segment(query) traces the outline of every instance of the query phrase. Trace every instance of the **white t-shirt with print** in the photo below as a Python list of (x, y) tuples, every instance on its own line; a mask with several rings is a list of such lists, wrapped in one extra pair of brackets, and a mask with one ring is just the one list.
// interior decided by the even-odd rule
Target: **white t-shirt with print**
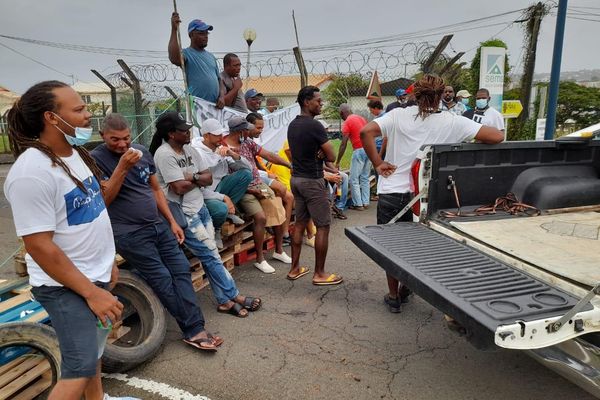
[[(60, 166), (52, 166), (51, 160), (39, 150), (30, 148), (20, 155), (10, 170), (4, 185), (4, 192), (11, 205), (17, 236), (23, 236), (43, 232), (54, 232), (53, 241), (85, 276), (93, 282), (109, 282), (115, 255), (115, 249), (112, 229), (99, 184), (76, 150), (71, 156), (62, 158), (74, 176), (83, 182), (86, 189), (86, 193), (77, 187), (73, 181)], [(34, 286), (63, 286), (45, 273), (42, 268), (27, 254), (26, 259), (30, 284)]]
[(505, 130), (504, 119), (502, 114), (492, 107), (488, 107), (484, 112), (483, 115), (479, 115), (475, 112), (473, 116), (473, 121), (480, 123), (480, 124), (493, 127), (499, 130)]
[(403, 193), (412, 191), (410, 173), (411, 166), (419, 150), (424, 144), (456, 143), (473, 139), (479, 130), (481, 126), (470, 119), (447, 112), (440, 112), (429, 115), (425, 120), (417, 116), (419, 107), (414, 106), (405, 108), (396, 108), (373, 121), (379, 125), (383, 136), (388, 139), (385, 160), (397, 167), (394, 173), (387, 178), (381, 177), (378, 181), (378, 194)]

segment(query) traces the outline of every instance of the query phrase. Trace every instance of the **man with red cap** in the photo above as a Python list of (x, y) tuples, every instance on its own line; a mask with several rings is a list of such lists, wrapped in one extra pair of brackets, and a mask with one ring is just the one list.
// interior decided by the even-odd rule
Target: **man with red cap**
[[(188, 34), (190, 38), (190, 47), (183, 49), (183, 55), (189, 93), (194, 96), (207, 100), (216, 104), (217, 108), (222, 108), (224, 105), (224, 87), (221, 83), (217, 61), (213, 54), (205, 50), (208, 43), (208, 38), (209, 32), (213, 30), (213, 26), (199, 19), (195, 19), (190, 22), (188, 26)], [(169, 59), (173, 65), (181, 66), (180, 48), (177, 39), (177, 34), (178, 26), (181, 21), (177, 12), (173, 12), (171, 19), (171, 35), (169, 40), (168, 49)]]

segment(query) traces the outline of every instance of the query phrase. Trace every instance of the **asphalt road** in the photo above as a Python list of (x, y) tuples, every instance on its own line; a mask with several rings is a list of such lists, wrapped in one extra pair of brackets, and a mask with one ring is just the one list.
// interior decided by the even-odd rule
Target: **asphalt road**
[[(335, 220), (331, 233), (328, 270), (342, 274), (346, 281), (338, 287), (323, 288), (311, 285), (309, 275), (293, 283), (285, 279), (286, 266), (273, 260), (277, 273), (266, 276), (250, 265), (236, 267), (233, 274), (242, 293), (262, 297), (265, 306), (245, 319), (217, 313), (215, 301), (209, 288), (199, 292), (198, 299), (207, 320), (207, 328), (226, 340), (217, 354), (204, 354), (184, 344), (174, 320), (169, 317), (167, 338), (158, 356), (150, 362), (123, 375), (105, 377), (104, 384), (109, 394), (136, 396), (145, 399), (277, 400), (288, 399), (397, 399), (426, 400), (432, 399), (459, 400), (501, 399), (524, 400), (554, 398), (586, 400), (594, 397), (517, 351), (480, 352), (472, 347), (461, 337), (445, 328), (442, 314), (415, 296), (400, 314), (389, 314), (382, 301), (386, 286), (384, 272), (346, 238), (343, 232), (344, 226), (372, 224), (375, 219), (375, 210), (373, 206), (367, 212), (350, 211), (348, 221)], [(16, 238), (5, 199), (0, 196), (0, 254), (2, 261), (14, 250)], [(302, 261), (313, 268), (313, 249), (303, 246)], [(4, 169), (0, 165), (0, 184)]]

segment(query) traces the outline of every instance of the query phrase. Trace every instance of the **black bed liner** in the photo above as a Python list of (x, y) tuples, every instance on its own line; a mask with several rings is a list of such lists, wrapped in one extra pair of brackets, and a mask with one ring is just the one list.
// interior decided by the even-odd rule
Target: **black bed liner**
[(552, 287), (537, 279), (453, 239), (436, 232), (421, 224), (405, 222), (396, 224), (346, 228), (345, 233), (359, 248), (388, 273), (405, 283), (418, 295), (435, 307), (454, 318), (468, 330), (467, 338), (479, 349), (496, 349), (493, 333), (499, 325), (563, 315), (569, 309), (575, 305), (579, 299), (563, 291)]

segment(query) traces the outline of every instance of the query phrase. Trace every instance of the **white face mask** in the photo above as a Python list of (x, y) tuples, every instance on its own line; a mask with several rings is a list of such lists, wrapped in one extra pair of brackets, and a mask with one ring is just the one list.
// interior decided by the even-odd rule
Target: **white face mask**
[(70, 127), (74, 129), (75, 136), (67, 135), (62, 129), (57, 126), (56, 127), (65, 137), (68, 143), (72, 146), (81, 146), (88, 142), (91, 137), (93, 132), (93, 128), (75, 127), (70, 124), (58, 115), (55, 112), (54, 115)]
[(476, 107), (479, 109), (485, 109), (488, 105), (488, 99), (477, 99), (476, 102)]

